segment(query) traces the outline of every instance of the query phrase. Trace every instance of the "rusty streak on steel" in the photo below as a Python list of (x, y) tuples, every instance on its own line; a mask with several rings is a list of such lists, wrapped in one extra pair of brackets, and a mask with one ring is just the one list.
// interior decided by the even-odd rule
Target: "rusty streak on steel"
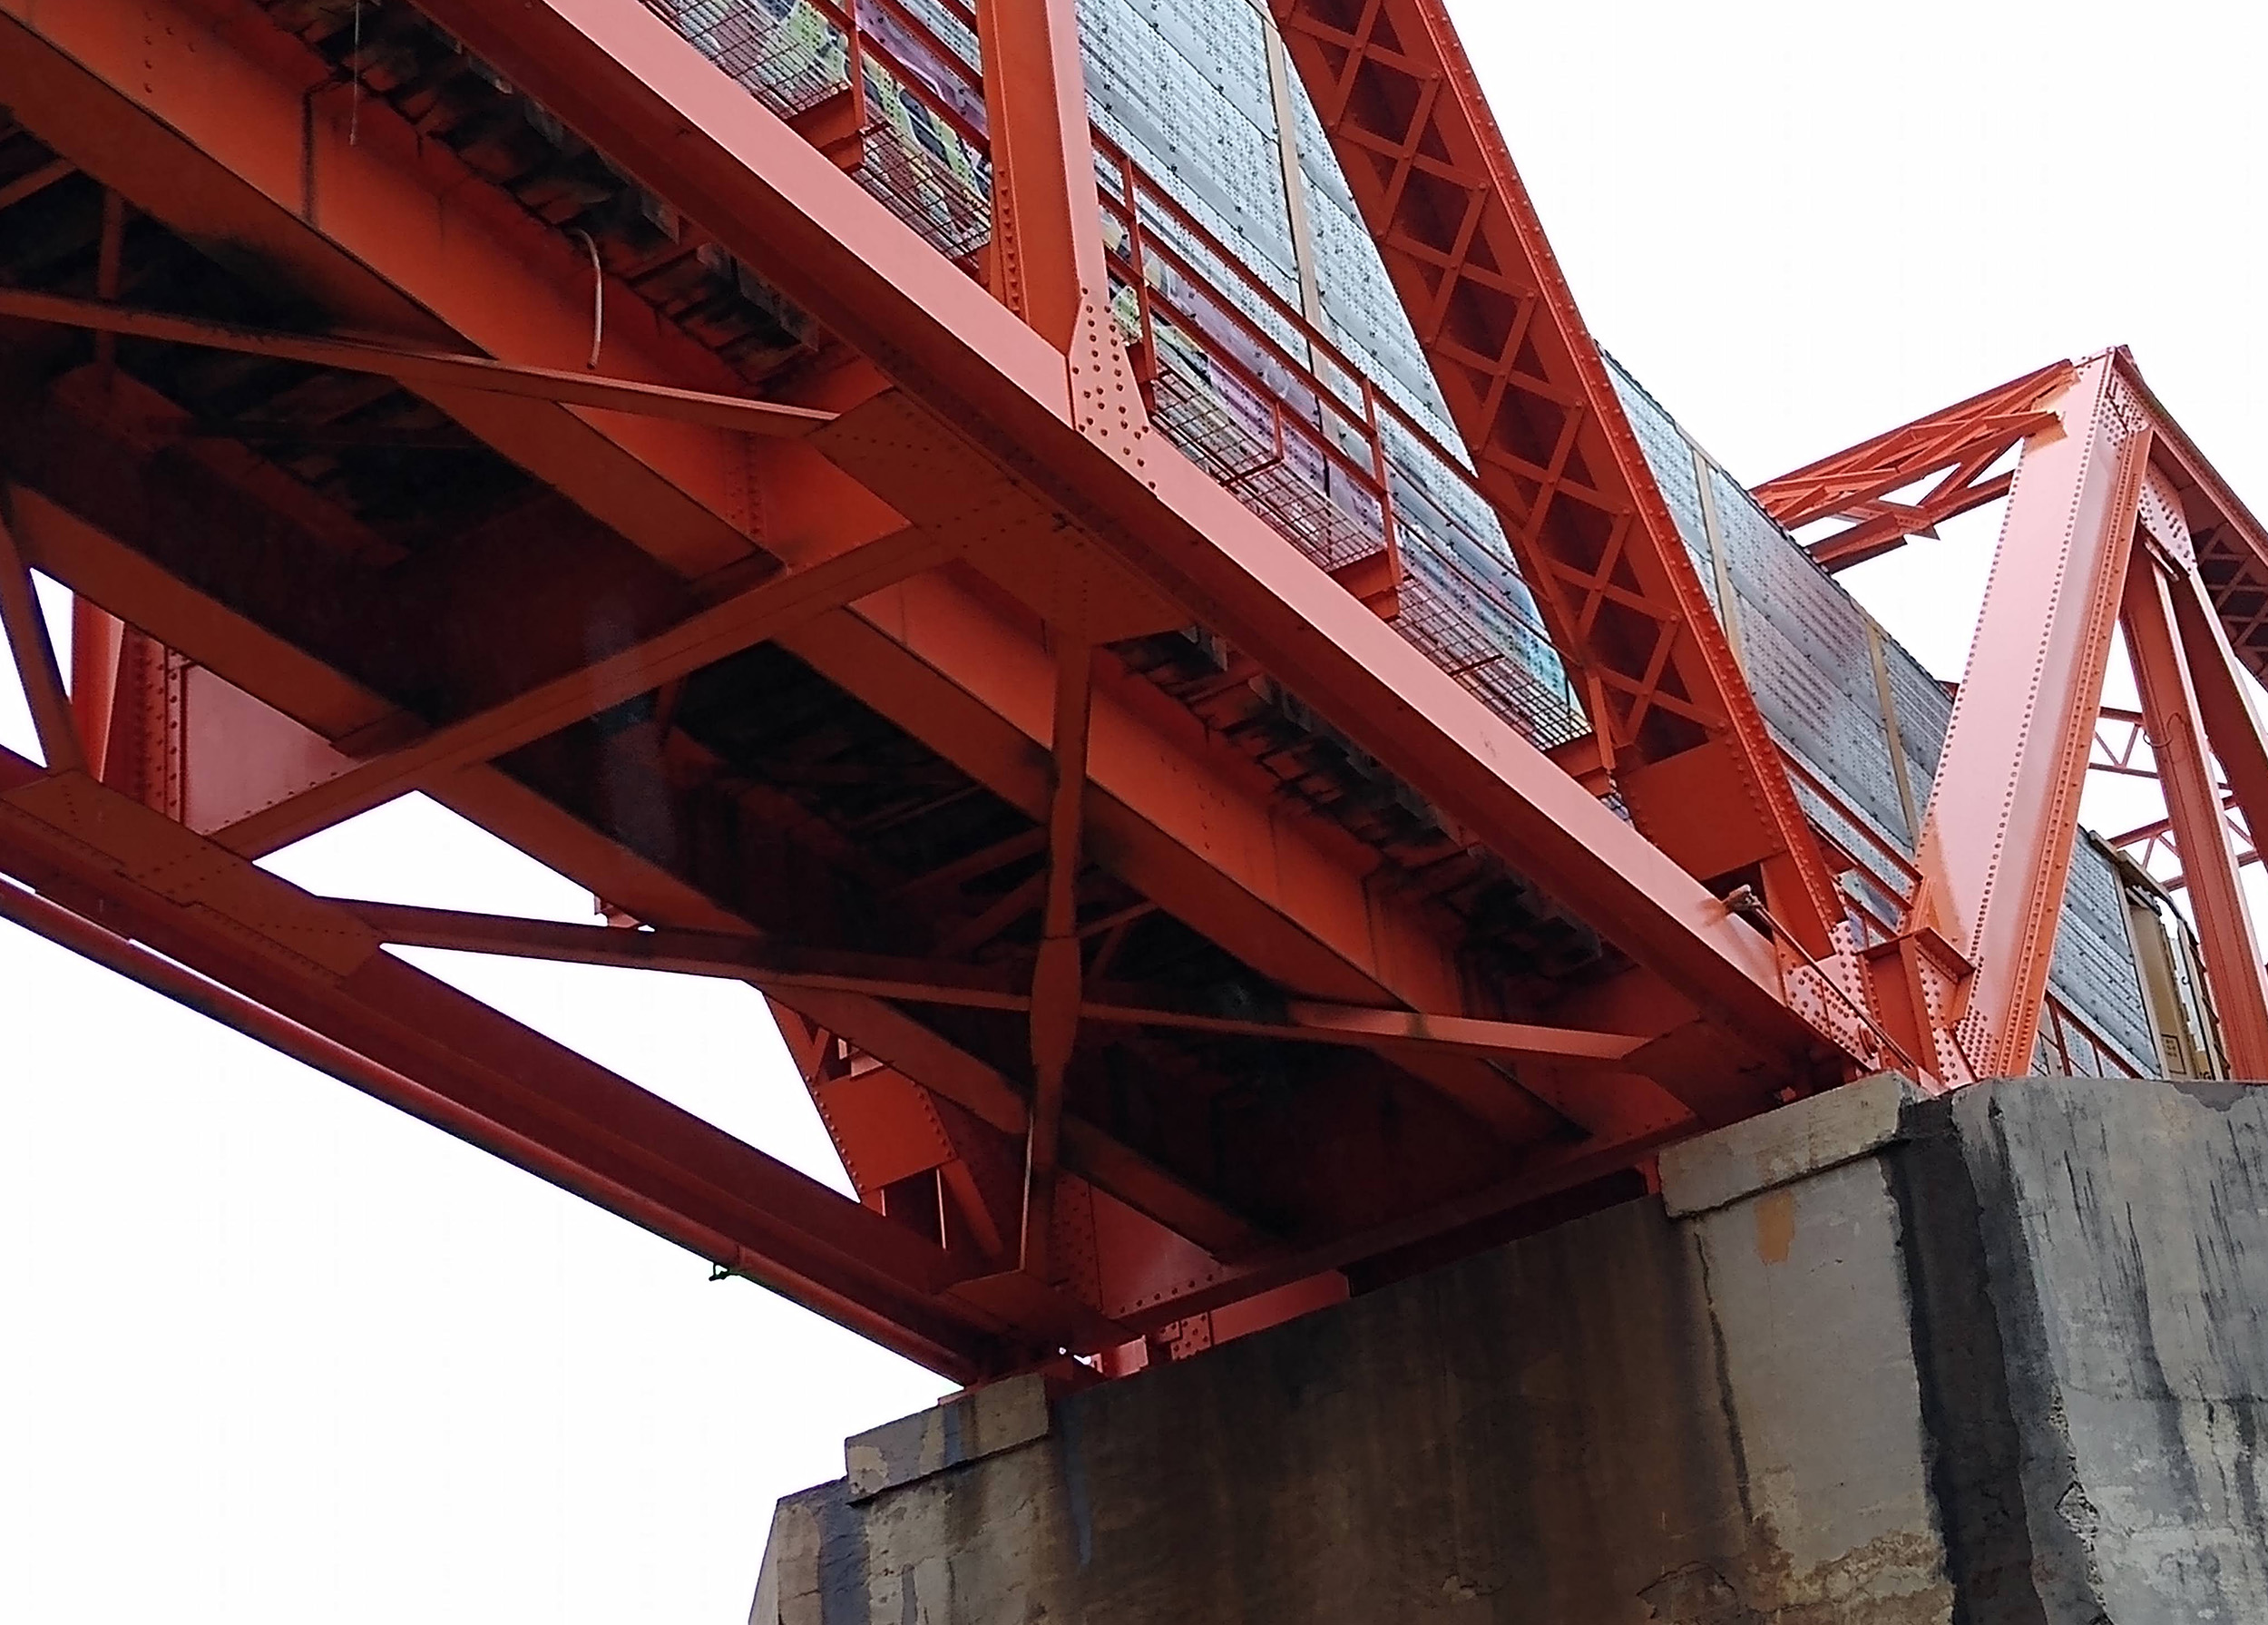
[(835, 420), (834, 413), (626, 379), (508, 363), (482, 357), (413, 348), (350, 337), (318, 337), (254, 328), (58, 295), (18, 289), (0, 289), (0, 317), (79, 328), (103, 334), (187, 345), (391, 377), (409, 387), (462, 389), (625, 413), (769, 438), (797, 437)]

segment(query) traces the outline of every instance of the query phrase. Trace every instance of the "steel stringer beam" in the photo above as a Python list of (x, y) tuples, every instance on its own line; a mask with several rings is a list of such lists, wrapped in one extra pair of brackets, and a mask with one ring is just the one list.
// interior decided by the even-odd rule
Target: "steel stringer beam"
[[(962, 1278), (945, 1254), (878, 1215), (391, 956), (351, 913), (236, 858), (156, 812), (77, 773), (50, 773), (0, 751), (0, 868), (114, 937), (140, 942), (243, 1000), (371, 1063), (378, 1072), (326, 1065), (325, 1070), (780, 1291), (920, 1362), (970, 1379), (1002, 1371), (1020, 1354), (1001, 1320), (952, 1297)], [(388, 1089), (381, 1073), (411, 1081), (418, 1093)], [(100, 942), (63, 938), (83, 953)]]
[[(1061, 352), (1031, 331), (634, 0), (421, 0), (424, 11), (876, 363), (927, 409), (939, 448), (1025, 477), (1084, 535), (1223, 635), (1635, 959), (1654, 967), (1716, 1025), (1721, 1040), (1784, 1077), (1807, 1077), (1823, 1037), (1789, 1007), (1773, 950), (1665, 852), (1633, 830), (1147, 427), (1080, 413)], [(1696, 581), (1696, 625), (1713, 627)]]
[(1840, 917), (1825, 863), (1731, 645), (1649, 468), (1441, 0), (1271, 0), (1271, 8), (1487, 494), (1495, 505), (1557, 649), (1589, 688), (1593, 723), (1614, 748), (1622, 788), (1641, 829), (1704, 879), (1762, 862), (1776, 914), (1814, 956), (1829, 953), (1828, 925)]
[(2020, 459), (1970, 656), (1958, 695), (1919, 843), (1916, 925), (1935, 930), (1970, 967), (1956, 1034), (1977, 1077), (2019, 1075), (2029, 1068), (2077, 830), (2077, 817), (2134, 537), (2150, 436), (2147, 413), (2108, 353), (2082, 365), (2055, 399), (2064, 433), (2032, 437)]
[[(2029, 436), (2057, 428), (2059, 420), (2052, 406), (2075, 372), (2073, 363), (2058, 361), (1759, 485), (1753, 494), (1776, 522), (1790, 532), (1826, 519), (1844, 520), (1844, 527), (1807, 544), (1813, 560), (1833, 572), (1895, 550), (1911, 535), (1932, 535), (1936, 525), (2009, 494), (2012, 475), (1989, 475), (1986, 471)], [(1892, 494), (1935, 475), (1931, 489), (1910, 500), (1892, 500)]]

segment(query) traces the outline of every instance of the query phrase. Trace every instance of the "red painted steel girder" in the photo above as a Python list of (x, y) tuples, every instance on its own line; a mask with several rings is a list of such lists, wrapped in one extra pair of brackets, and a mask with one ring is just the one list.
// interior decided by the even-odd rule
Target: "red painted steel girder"
[(1272, 0), (1270, 5), (1478, 473), (1540, 604), (1556, 646), (1587, 688), (1594, 724), (1616, 753), (1620, 788), (1641, 829), (1693, 872), (1708, 877), (1761, 862), (1775, 913), (1813, 954), (1828, 952), (1827, 924), (1839, 916), (1823, 858), (1733, 651), (1648, 468), (1441, 0)]
[[(699, 590), (639, 585), (663, 603), (624, 647), (422, 711), (355, 680), (306, 639), (281, 635), (290, 569), (260, 592), (210, 578), (236, 534), (276, 525), (260, 504), (291, 506), (302, 560), (337, 535), (376, 557), (388, 543), (247, 465), (231, 519), (186, 553), (132, 507), (174, 476), (165, 456), (106, 465), (103, 443), (161, 424), (168, 404), (123, 375), (95, 396), (67, 378), (50, 424), (11, 449), (70, 500), (123, 528), (112, 535), (32, 486), (15, 492), (32, 560), (133, 622), (113, 661), (125, 748), (97, 753), (166, 779), (171, 810), (237, 850), (258, 852), (420, 784), (648, 919), (733, 932), (744, 922), (484, 762), (768, 635), (942, 743), (1009, 800), (1044, 806), (1046, 718), (1030, 722), (1018, 673), (1040, 647), (1020, 623), (939, 563), (951, 517), (924, 507), (919, 531), (800, 450), (751, 471), (769, 520), (760, 546), (742, 529), (753, 503), (702, 424), (584, 416), (536, 391), (499, 405), (425, 379), (454, 417)], [(1087, 1189), (1197, 1242), (1140, 1314), (1184, 1315), (1338, 1267), (1610, 1171), (1694, 1121), (1694, 1112), (1643, 1075), (1524, 1073), (1520, 1084), (1470, 1063), (1470, 1025), (1436, 925), (1363, 879), (1374, 857), (1273, 809), (1246, 764), (1224, 765), (1122, 672), (1097, 689), (1090, 821), (1108, 858), (1208, 924), (1241, 917), (1245, 946), (1290, 927), (1345, 957), (1346, 972), (1300, 948), (1285, 981), (1362, 998), (1371, 979), (1405, 1007), (1291, 1013), (1354, 1022), (1341, 1029), (1514, 1137), (1561, 1136), (1515, 1147), (1496, 1180), (1224, 1269), (1267, 1246), (1250, 1225), (1074, 1116), (1063, 1121), (1064, 1164)], [(180, 230), (259, 244), (367, 333), (402, 333), (398, 353), (325, 352), (391, 377), (460, 348), (484, 349), (524, 382), (582, 355), (569, 272), (523, 216), (483, 209), (481, 188), (368, 107), (358, 142), (303, 119), (304, 96), (322, 84), (262, 17), (220, 5), (195, 7), (159, 45), (140, 39), (97, 3), (26, 26), (0, 21), (0, 67), (18, 112)], [(1660, 974), (1627, 972), (1589, 1019), (1610, 1037), (1628, 1015), (1653, 1068), (1688, 1089), (1764, 1050), (1810, 1047), (1810, 1028), (1777, 1005), (1777, 971), (1751, 934), (1578, 791), (1570, 819), (1605, 832), (1610, 866), (1673, 878), (1687, 932), (1750, 965), (1782, 1040), (1718, 1010), (1713, 1036)], [(985, 1132), (1020, 1129), (1018, 1080), (865, 991), (795, 989), (814, 1021), (904, 1072), (912, 1108), (942, 1115), (954, 1167), (984, 1153), (949, 1116), (968, 1110)], [(851, 366), (825, 401), (830, 451), (883, 484), (900, 475), (858, 449), (911, 424), (958, 484), (1004, 494), (1058, 534), (1058, 520), (986, 455), (937, 433)], [(705, 413), (728, 382), (660, 328), (610, 326), (609, 368), (631, 387), (698, 394)], [(1000, 1349), (1115, 1335), (1026, 1287), (995, 1287), (974, 1323)], [(189, 730), (206, 745), (221, 700), (253, 734), (178, 761), (144, 723), (151, 706), (219, 671), (241, 691), (196, 690)], [(552, 537), (553, 569), (583, 556), (638, 579), (598, 538)], [(816, 1085), (830, 1121), (847, 1133), (864, 1073)], [(1753, 1111), (1777, 1083), (1769, 1072), (1712, 1110)], [(946, 1360), (914, 1307), (908, 1335)], [(1256, 906), (1227, 900), (1217, 875), (1249, 888)], [(968, 535), (1003, 540), (994, 507)], [(304, 208), (307, 174), (320, 177), (321, 208)], [(430, 169), (445, 210), (418, 196)]]
[(2120, 616), (2175, 843), (2230, 1066), (2238, 1077), (2268, 1078), (2268, 984), (2263, 984), (2258, 939), (2241, 881), (2236, 850), (2224, 810), (2198, 690), (2195, 662), (2183, 644), (2175, 595), (2187, 587), (2175, 573), (2189, 565), (2188, 559), (2162, 560), (2154, 550), (2143, 550), (2128, 572)]
[[(2021, 1072), (2032, 1058), (2076, 830), (2080, 786), (2091, 765), (2130, 773), (2136, 743), (2146, 734), (2168, 797), (2168, 830), (2185, 832), (2200, 862), (2188, 882), (2216, 996), (2224, 1008), (2233, 1062), (2248, 1076), (2268, 1071), (2268, 999), (2212, 761), (2247, 763), (2253, 780), (2245, 818), (2268, 810), (2262, 723), (2201, 563), (2200, 535), (2257, 554), (2258, 531), (2172, 424), (2124, 351), (2109, 351), (2068, 370), (2044, 369), (1994, 395), (2052, 413), (2025, 437), (1991, 579), (1934, 786), (1921, 841), (1915, 923), (1948, 941), (1966, 967), (1948, 999), (1961, 1048), (1979, 1076)], [(2146, 701), (2142, 713), (2109, 717), (2128, 729), (2125, 744), (2103, 739), (2102, 685), (2115, 628), (2123, 620)], [(1975, 421), (1971, 402), (1924, 422)], [(2034, 380), (2062, 378), (2044, 402), (2029, 396)]]
[(1955, 706), (1920, 842), (1919, 918), (1940, 933), (1971, 967), (1960, 1033), (1970, 1063), (1981, 1077), (2019, 1074), (2029, 1063), (2076, 832), (2078, 804), (2128, 559), (2147, 449), (2147, 430), (2112, 356), (2097, 356), (2066, 381), (2056, 396), (2063, 434), (2034, 438), (2020, 461), (1985, 605)]
[(998, 1318), (947, 1297), (960, 1274), (952, 1260), (879, 1216), (380, 951), (378, 935), (346, 912), (210, 846), (156, 812), (76, 772), (52, 773), (0, 750), (0, 872), (70, 904), (66, 909), (10, 889), (0, 895), (0, 913), (712, 1259), (749, 1275), (934, 1369), (974, 1377), (1012, 1363)]
[[(939, 456), (987, 458), (1016, 469), (1100, 547), (1209, 624), (1500, 852), (1518, 853), (1565, 904), (1737, 1033), (1765, 1049), (1807, 1049), (1819, 1039), (1781, 1000), (1779, 970), (1766, 946), (1658, 848), (1641, 838), (1152, 433), (1121, 434), (1073, 392), (1071, 365), (632, 0), (544, 0), (513, 7), (470, 0), (425, 0), (424, 10), (881, 365), (926, 411), (905, 421)], [(1810, 848), (1807, 831), (1780, 849), (1800, 855)], [(918, 507), (920, 493), (891, 489), (890, 498)], [(1653, 645), (1665, 657), (1677, 643), (1665, 632)], [(1694, 601), (1711, 627), (1696, 579)]]
[[(18, 414), (5, 457), (26, 556), (132, 623), (106, 656), (115, 703), (61, 702), (53, 671), (27, 672), (54, 771), (0, 794), (0, 859), (112, 935), (18, 910), (132, 974), (165, 978), (111, 939), (136, 935), (254, 1001), (223, 1013), (939, 1366), (967, 1375), (1126, 1338), (1299, 1282), (1303, 1303), (1345, 1290), (1336, 1273), (1626, 1167), (1651, 1145), (1818, 1081), (1823, 1031), (1878, 1027), (1847, 946), (1829, 965), (1824, 862), (1444, 19), (1432, 2), (1284, 5), (1294, 45), (1487, 484), (1605, 731), (1644, 839), (1159, 437), (1110, 318), (1063, 0), (996, 0), (977, 12), (989, 59), (1025, 70), (986, 89), (1001, 224), (988, 292), (632, 0), (427, 0), (424, 6), (689, 223), (818, 318), (823, 355), (774, 403), (654, 307), (621, 320), (622, 274), (601, 275), (606, 370), (574, 372), (591, 338), (583, 250), (374, 102), (342, 139), (333, 68), (244, 0), (169, 0), (161, 35), (125, 0), (42, 8), (0, 0), (0, 97), (61, 152), (5, 191), (106, 180), (101, 263), (117, 266), (129, 203), (188, 238), (254, 243), (361, 343), (149, 316), (117, 290), (28, 290), (17, 315), (298, 361), (414, 387), (463, 432), (549, 489), (423, 558), (248, 454), (198, 457), (181, 407), (130, 369), (67, 372)], [(738, 976), (769, 992), (865, 1204), (827, 1206), (452, 996), (354, 964), (329, 978), (243, 952), (283, 927), (336, 946), (396, 936)], [(1457, 929), (1372, 846), (1286, 799), (1268, 774), (1106, 645), (1195, 622), (1234, 647), (1222, 690), (1268, 677), (1633, 962), (1510, 1020), (1464, 968)], [(1259, 1210), (1271, 1197), (1149, 1155), (1066, 1074), (1124, 1033), (1185, 1087), (1210, 1041), (1349, 1058), (1326, 1082), (1390, 1091), (1453, 1173), (1303, 1226)], [(353, 910), (261, 886), (244, 858), (420, 786), (591, 886), (651, 933)], [(935, 872), (905, 871), (671, 720), (691, 685), (767, 649), (826, 687), (836, 715), (912, 764), (789, 763), (861, 785), (934, 778), (945, 805), (994, 805), (997, 840)], [(1924, 853), (1949, 930), (1999, 943), (2011, 898), (2031, 899), (2025, 940), (2045, 960), (2060, 804), (1993, 759), (1988, 716), (2030, 741), (2063, 739), (2085, 680), (2040, 707), (1982, 671), (1953, 791), (2046, 820), (2042, 841), (1971, 853), (1965, 826)], [(845, 944), (840, 909), (802, 906), (788, 832), (826, 847), (829, 878), (868, 878), (916, 937), (966, 877), (1042, 866), (904, 953)], [(1266, 979), (1258, 1006), (1229, 1011), (1101, 972), (1129, 920), (1168, 922)], [(314, 602), (352, 587), (361, 619), (386, 623), (404, 580), (445, 606), (441, 640), (491, 644), (417, 691)], [(2204, 659), (2244, 582), (2184, 577), (2170, 608), (2215, 749), (2245, 703)], [(2253, 543), (2208, 469), (2165, 432), (2166, 491), (2211, 547)], [(1704, 886), (1758, 865), (1788, 961)], [(2113, 542), (2049, 619), (2090, 627)], [(1961, 992), (1972, 1014), (2009, 993), (1997, 949)], [(205, 876), (218, 894), (153, 894), (152, 864)], [(15, 566), (0, 591), (20, 654), (29, 595)], [(667, 839), (620, 815), (624, 790), (657, 798)], [(970, 957), (1036, 920), (1035, 956)], [(507, 1056), (530, 1058), (533, 1096), (495, 1092)], [(464, 1039), (455, 1062), (417, 1043), (418, 1018)], [(596, 645), (583, 631), (592, 601), (625, 606)], [(2026, 493), (2059, 489), (2046, 435)]]

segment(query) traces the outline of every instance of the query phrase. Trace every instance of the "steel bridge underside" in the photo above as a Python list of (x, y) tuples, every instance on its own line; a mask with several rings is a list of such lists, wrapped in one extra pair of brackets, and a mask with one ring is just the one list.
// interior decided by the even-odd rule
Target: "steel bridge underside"
[[(941, 248), (870, 184), (877, 136), (825, 98), (784, 120), (638, 0), (0, 0), (0, 603), (46, 759), (0, 757), (1, 912), (964, 1382), (1081, 1354), (1115, 1371), (1206, 1344), (1643, 1188), (1659, 1145), (1882, 1069), (1944, 1088), (2028, 1062), (2111, 623), (2158, 630), (2149, 719), (2206, 941), (2231, 1049), (2268, 1075), (2268, 1012), (2221, 802), (2268, 799), (2268, 763), (2238, 673), (2268, 616), (2260, 531), (2115, 355), (2048, 372), (1782, 492), (1786, 524), (1845, 515), (1844, 562), (1895, 544), (1985, 488), (1987, 465), (2021, 446), (2010, 537), (2097, 557), (2053, 598), (1999, 611), (2072, 674), (2061, 698), (1971, 670), (1903, 916), (1872, 937), (1838, 899), (1839, 855), (1810, 827), (1436, 0), (1275, 0), (1275, 15), (1432, 363), (1476, 487), (1498, 513), (1590, 731), (1541, 742), (1398, 627), (1393, 534), (1344, 569), (1163, 430), (1158, 344), (1112, 302), (1124, 274), (1104, 228), (1069, 0), (981, 0), (972, 10), (990, 188), (982, 240)], [(767, 996), (859, 1195), (846, 1199), (386, 954), (396, 944), (650, 967), (742, 981)], [(267, 854), (417, 790), (592, 890), (608, 922), (582, 927), (314, 896), (258, 866)], [(76, 595), (67, 663), (41, 630), (31, 571)], [(1884, 499), (1948, 468), (1960, 476), (1918, 506)]]

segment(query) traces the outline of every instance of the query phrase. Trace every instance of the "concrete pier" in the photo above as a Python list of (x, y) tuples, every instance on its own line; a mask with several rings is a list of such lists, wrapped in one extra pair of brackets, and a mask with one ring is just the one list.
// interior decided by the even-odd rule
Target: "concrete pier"
[(2268, 1093), (2239, 1087), (2055, 1079), (1999, 1082), (1923, 1101), (1885, 1078), (1789, 1108), (1665, 1155), (1662, 1191), (1174, 1365), (1049, 1403), (1032, 1380), (1009, 1383), (849, 1443), (847, 1476), (781, 1503), (763, 1563), (751, 1625), (1184, 1625), (1430, 1620), (1555, 1625), (2143, 1625), (2268, 1621), (2268, 1531), (2259, 1439), (2268, 1414)]

